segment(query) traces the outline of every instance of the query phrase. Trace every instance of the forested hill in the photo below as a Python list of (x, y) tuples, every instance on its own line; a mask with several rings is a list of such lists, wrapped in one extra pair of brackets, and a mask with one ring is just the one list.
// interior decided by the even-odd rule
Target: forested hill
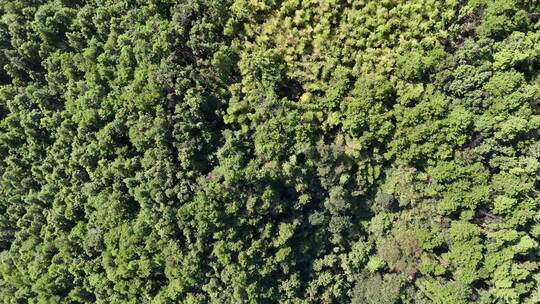
[(190, 303), (389, 304), (540, 303), (540, 0), (0, 0), (0, 302), (5, 304), (78, 303)]

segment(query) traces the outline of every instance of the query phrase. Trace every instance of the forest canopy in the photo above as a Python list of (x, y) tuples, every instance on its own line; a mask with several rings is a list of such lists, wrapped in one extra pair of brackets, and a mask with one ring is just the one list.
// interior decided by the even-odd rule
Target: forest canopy
[(479, 303), (540, 303), (540, 1), (527, 0), (0, 0), (0, 302), (7, 304), (42, 303), (303, 303), (444, 304)]

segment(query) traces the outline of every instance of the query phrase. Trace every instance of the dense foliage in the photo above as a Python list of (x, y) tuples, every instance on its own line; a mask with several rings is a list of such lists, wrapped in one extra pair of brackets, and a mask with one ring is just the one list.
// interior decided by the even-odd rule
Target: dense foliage
[(540, 303), (540, 2), (531, 0), (0, 0), (0, 302), (5, 303), (220, 303)]

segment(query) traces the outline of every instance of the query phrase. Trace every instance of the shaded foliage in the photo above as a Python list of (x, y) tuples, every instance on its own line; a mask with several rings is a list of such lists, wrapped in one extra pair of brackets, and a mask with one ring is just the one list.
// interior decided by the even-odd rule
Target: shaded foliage
[(248, 0), (0, 1), (0, 271), (0, 301), (4, 303), (502, 303), (536, 303), (540, 301), (539, 249), (540, 97), (540, 5), (531, 0), (297, 1)]

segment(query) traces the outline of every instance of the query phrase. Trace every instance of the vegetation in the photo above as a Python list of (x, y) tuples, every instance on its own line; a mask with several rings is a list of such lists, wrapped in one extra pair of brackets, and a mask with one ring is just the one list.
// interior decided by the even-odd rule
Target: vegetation
[(0, 0), (0, 303), (304, 303), (540, 303), (540, 2), (532, 0), (119, 0)]

